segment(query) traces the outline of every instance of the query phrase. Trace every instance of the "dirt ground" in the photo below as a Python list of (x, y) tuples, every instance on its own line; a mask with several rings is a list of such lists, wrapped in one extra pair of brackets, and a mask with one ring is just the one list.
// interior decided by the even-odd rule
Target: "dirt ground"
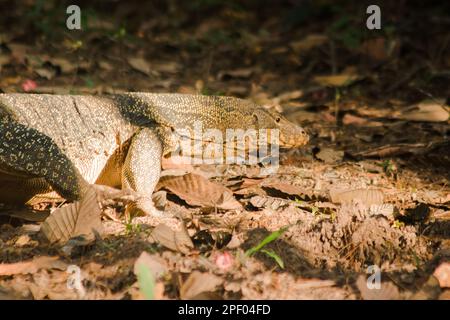
[[(365, 27), (367, 5), (350, 6), (339, 1), (281, 1), (262, 7), (255, 1), (194, 1), (190, 4), (173, 1), (142, 4), (138, 1), (110, 2), (93, 6), (87, 1), (79, 3), (83, 16), (82, 30), (67, 30), (64, 2), (26, 1), (19, 5), (0, 0), (0, 28), (0, 92), (102, 94), (132, 91), (194, 93), (243, 97), (277, 110), (306, 129), (312, 139), (305, 148), (280, 152), (280, 169), (268, 176), (261, 176), (261, 166), (220, 165), (177, 166), (168, 162), (163, 164), (163, 177), (154, 196), (155, 203), (183, 221), (183, 231), (175, 234), (164, 226), (153, 227), (147, 217), (126, 218), (124, 202), (105, 207), (102, 223), (107, 233), (95, 241), (74, 239), (63, 245), (48, 244), (39, 231), (42, 222), (59, 202), (40, 203), (30, 212), (18, 207), (0, 206), (0, 299), (140, 299), (150, 297), (160, 299), (450, 299), (450, 141), (449, 101), (450, 95), (450, 34), (449, 5), (432, 1), (425, 5), (415, 1), (382, 2), (383, 28), (372, 32)], [(381, 273), (381, 289), (369, 291), (366, 282), (374, 265)], [(221, 193), (220, 201), (213, 200), (212, 190)], [(69, 285), (78, 273), (81, 283)]]

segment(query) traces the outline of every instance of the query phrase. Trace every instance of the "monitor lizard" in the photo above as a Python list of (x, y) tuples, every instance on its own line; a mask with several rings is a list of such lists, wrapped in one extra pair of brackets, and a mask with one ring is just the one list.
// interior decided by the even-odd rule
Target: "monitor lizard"
[(100, 96), (86, 95), (12, 94), (0, 94), (0, 203), (28, 203), (40, 195), (52, 191), (71, 202), (82, 199), (88, 188), (94, 184), (133, 189), (140, 196), (135, 204), (135, 208), (149, 215), (162, 214), (154, 207), (151, 196), (160, 177), (162, 157), (170, 155), (175, 149), (174, 133), (177, 129), (184, 128), (192, 129), (196, 121), (201, 121), (204, 129), (216, 129), (223, 133), (228, 129), (279, 129), (279, 147), (292, 148), (306, 144), (309, 138), (304, 129), (290, 122), (279, 114), (247, 100), (232, 97), (161, 93), (129, 93)]

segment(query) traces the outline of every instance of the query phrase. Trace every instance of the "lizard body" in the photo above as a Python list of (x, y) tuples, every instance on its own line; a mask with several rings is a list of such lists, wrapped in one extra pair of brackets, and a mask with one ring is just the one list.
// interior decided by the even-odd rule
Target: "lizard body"
[(279, 115), (249, 101), (230, 97), (208, 96), (180, 94), (127, 93), (106, 96), (58, 95), (36, 94), (0, 94), (0, 202), (27, 202), (37, 194), (55, 191), (61, 196), (71, 201), (80, 200), (90, 184), (103, 184), (115, 187), (130, 188), (142, 195), (137, 207), (149, 215), (155, 212), (151, 199), (151, 195), (160, 177), (161, 158), (174, 150), (174, 130), (186, 128), (191, 130), (197, 121), (201, 121), (204, 130), (215, 129), (224, 133), (228, 129), (278, 129), (280, 133), (280, 146), (289, 148), (304, 145), (309, 139), (303, 128), (291, 123)]

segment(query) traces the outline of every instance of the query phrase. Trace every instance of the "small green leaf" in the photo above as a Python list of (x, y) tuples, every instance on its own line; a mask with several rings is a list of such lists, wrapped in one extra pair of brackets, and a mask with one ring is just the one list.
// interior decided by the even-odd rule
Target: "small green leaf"
[(276, 261), (279, 266), (283, 269), (284, 269), (284, 263), (280, 256), (277, 255), (274, 251), (270, 250), (262, 249), (261, 252), (264, 253)]
[(250, 256), (262, 249), (264, 246), (277, 239), (289, 228), (289, 225), (278, 230), (273, 232), (265, 238), (257, 245), (254, 247), (253, 247), (246, 251), (246, 255), (249, 256)]
[(138, 264), (138, 270), (137, 275), (139, 287), (145, 299), (149, 300), (153, 300), (154, 298), (155, 279), (150, 269), (146, 266), (142, 264)]

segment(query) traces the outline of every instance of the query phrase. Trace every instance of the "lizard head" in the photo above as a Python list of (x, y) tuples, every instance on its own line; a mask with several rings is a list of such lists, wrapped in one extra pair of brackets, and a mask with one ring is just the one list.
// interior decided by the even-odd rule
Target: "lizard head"
[(282, 148), (293, 148), (302, 146), (308, 143), (309, 139), (309, 136), (303, 128), (291, 122), (277, 112), (263, 108), (259, 108), (253, 111), (253, 115), (257, 123), (259, 128), (274, 129), (279, 129), (279, 146)]

